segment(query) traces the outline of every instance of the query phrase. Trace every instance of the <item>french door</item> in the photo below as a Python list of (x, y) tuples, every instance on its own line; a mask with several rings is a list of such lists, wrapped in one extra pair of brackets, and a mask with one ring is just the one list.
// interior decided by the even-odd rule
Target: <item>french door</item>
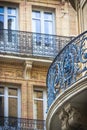
[(18, 14), (17, 16), (18, 12), (18, 11), (16, 7), (12, 7), (8, 6), (9, 7), (5, 6), (0, 6), (0, 38), (1, 44), (0, 49), (4, 50), (3, 49), (3, 48), (7, 51), (16, 51), (17, 49), (17, 43), (18, 45), (17, 36), (17, 31), (14, 31), (18, 29)]
[[(36, 49), (37, 52), (40, 52), (42, 54), (44, 53), (44, 49), (48, 49), (47, 48), (49, 49), (49, 45), (50, 47), (53, 43), (52, 40), (52, 36), (54, 33), (54, 13), (49, 11), (39, 10), (33, 10), (32, 13), (32, 30), (34, 33), (33, 35), (34, 53)], [(48, 53), (48, 50), (47, 51)]]
[[(47, 97), (46, 90), (41, 90), (37, 88), (38, 89), (34, 89), (34, 97), (33, 98), (34, 102), (33, 106), (34, 104), (33, 109), (34, 115), (33, 115), (35, 120), (43, 121), (46, 120), (46, 116), (47, 104)], [(44, 121), (40, 126), (40, 124), (35, 126), (35, 128), (42, 129), (44, 129)]]
[(10, 86), (6, 86), (0, 85), (0, 130), (1, 130), (5, 127), (8, 128), (10, 126), (14, 127), (18, 125), (17, 122), (16, 118), (21, 116), (21, 110), (20, 105), (21, 107), (20, 94), (20, 89), (16, 87)]

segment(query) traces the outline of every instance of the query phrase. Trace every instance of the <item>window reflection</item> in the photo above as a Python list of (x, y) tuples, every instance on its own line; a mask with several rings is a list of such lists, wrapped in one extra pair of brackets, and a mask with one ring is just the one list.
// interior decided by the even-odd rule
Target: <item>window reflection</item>
[(34, 103), (34, 109), (36, 116), (35, 114), (36, 118), (36, 119), (41, 120), (43, 120), (43, 101), (37, 100), (35, 100)]
[(15, 98), (9, 98), (9, 108), (8, 106), (9, 110), (9, 117), (17, 117), (17, 99)]
[(8, 93), (8, 94), (13, 96), (17, 96), (17, 88), (9, 88)]
[(8, 28), (9, 30), (13, 29), (13, 31), (16, 27), (16, 17), (10, 16), (8, 16)]
[(5, 87), (1, 86), (0, 87), (0, 116), (1, 116), (5, 117), (3, 116), (13, 117), (17, 117), (18, 115), (18, 88)]
[(3, 41), (3, 30), (2, 30), (4, 27), (4, 9), (1, 5), (0, 7), (0, 40)]
[(4, 13), (4, 7), (2, 6), (0, 6), (0, 13)]
[(10, 14), (15, 15), (16, 15), (16, 11), (15, 8), (8, 7), (8, 14), (12, 15)]
[(36, 119), (43, 120), (43, 91), (34, 90), (34, 118)]
[(34, 91), (34, 98), (39, 98), (43, 99), (43, 95), (42, 91)]
[(0, 87), (0, 95), (3, 95), (4, 93), (4, 87)]
[(4, 116), (4, 97), (2, 96), (0, 96), (0, 116)]

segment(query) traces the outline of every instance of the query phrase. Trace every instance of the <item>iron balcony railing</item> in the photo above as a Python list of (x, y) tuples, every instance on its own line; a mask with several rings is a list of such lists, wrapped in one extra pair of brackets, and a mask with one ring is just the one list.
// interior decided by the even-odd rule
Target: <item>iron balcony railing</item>
[(55, 57), (60, 50), (70, 41), (74, 38), (72, 37), (68, 37), (62, 36), (52, 35), (37, 33), (27, 32), (23, 31), (9, 30), (3, 29), (2, 31), (0, 28), (0, 53), (6, 53), (20, 56), (21, 55), (30, 56), (28, 55), (32, 56), (36, 56), (51, 57)]
[(17, 118), (13, 117), (15, 118), (11, 117), (1, 117), (0, 115), (0, 130), (46, 130), (46, 125), (44, 120), (39, 120), (31, 119)]
[(71, 41), (69, 42), (71, 43), (67, 44), (55, 58), (53, 62), (50, 66), (48, 71), (47, 78), (48, 95), (48, 109), (52, 103), (58, 95), (62, 92), (63, 92), (74, 83), (79, 80), (85, 76), (87, 76), (87, 31), (85, 31), (85, 32), (81, 34), (77, 37)]

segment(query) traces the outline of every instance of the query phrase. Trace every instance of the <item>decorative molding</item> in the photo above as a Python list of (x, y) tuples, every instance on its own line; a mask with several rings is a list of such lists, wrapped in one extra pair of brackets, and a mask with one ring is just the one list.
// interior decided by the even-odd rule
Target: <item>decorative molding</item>
[(7, 77), (16, 78), (23, 78), (23, 70), (22, 70), (19, 68), (16, 69), (12, 67), (10, 69), (7, 65), (7, 69), (6, 67), (1, 68), (0, 71), (0, 77), (2, 77), (9, 78)]
[(73, 106), (70, 105), (72, 104), (66, 104), (68, 105), (64, 108), (68, 115), (68, 124), (72, 127), (76, 127), (76, 128), (81, 125), (81, 115), (78, 109)]
[(61, 119), (61, 126), (62, 130), (68, 130), (69, 129), (68, 118), (68, 114), (64, 109), (60, 112), (59, 117), (60, 121)]
[(72, 106), (70, 105), (72, 104), (67, 104), (61, 111), (59, 115), (59, 118), (61, 122), (61, 129), (64, 130), (70, 130), (74, 128), (79, 128), (82, 124), (81, 119), (81, 115), (77, 108), (76, 108)]
[(34, 62), (30, 61), (25, 61), (24, 76), (26, 80), (27, 79), (31, 78), (31, 74), (32, 64)]

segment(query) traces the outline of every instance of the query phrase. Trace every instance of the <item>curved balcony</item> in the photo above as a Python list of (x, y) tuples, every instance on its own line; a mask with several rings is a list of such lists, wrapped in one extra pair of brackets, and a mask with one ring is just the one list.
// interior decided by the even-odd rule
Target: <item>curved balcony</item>
[(20, 56), (34, 56), (49, 57), (54, 58), (61, 49), (72, 39), (73, 39), (73, 37), (69, 37), (63, 36), (51, 35), (38, 33), (26, 32), (24, 31), (10, 30), (5, 29), (1, 30), (0, 28), (0, 54), (8, 54)]
[[(47, 130), (71, 130), (86, 130), (87, 128), (87, 114), (86, 115), (85, 110), (87, 109), (87, 103), (86, 99), (87, 91), (87, 31), (85, 31), (77, 37), (71, 41), (64, 47), (56, 57), (50, 66), (48, 71), (47, 78), (48, 96), (48, 106), (47, 125)], [(81, 122), (80, 120), (79, 114), (84, 115), (84, 118), (81, 119)], [(85, 124), (85, 127), (83, 128), (82, 129), (82, 124)], [(86, 120), (86, 121), (82, 121), (82, 119), (85, 120)], [(78, 108), (78, 112), (77, 110)]]

